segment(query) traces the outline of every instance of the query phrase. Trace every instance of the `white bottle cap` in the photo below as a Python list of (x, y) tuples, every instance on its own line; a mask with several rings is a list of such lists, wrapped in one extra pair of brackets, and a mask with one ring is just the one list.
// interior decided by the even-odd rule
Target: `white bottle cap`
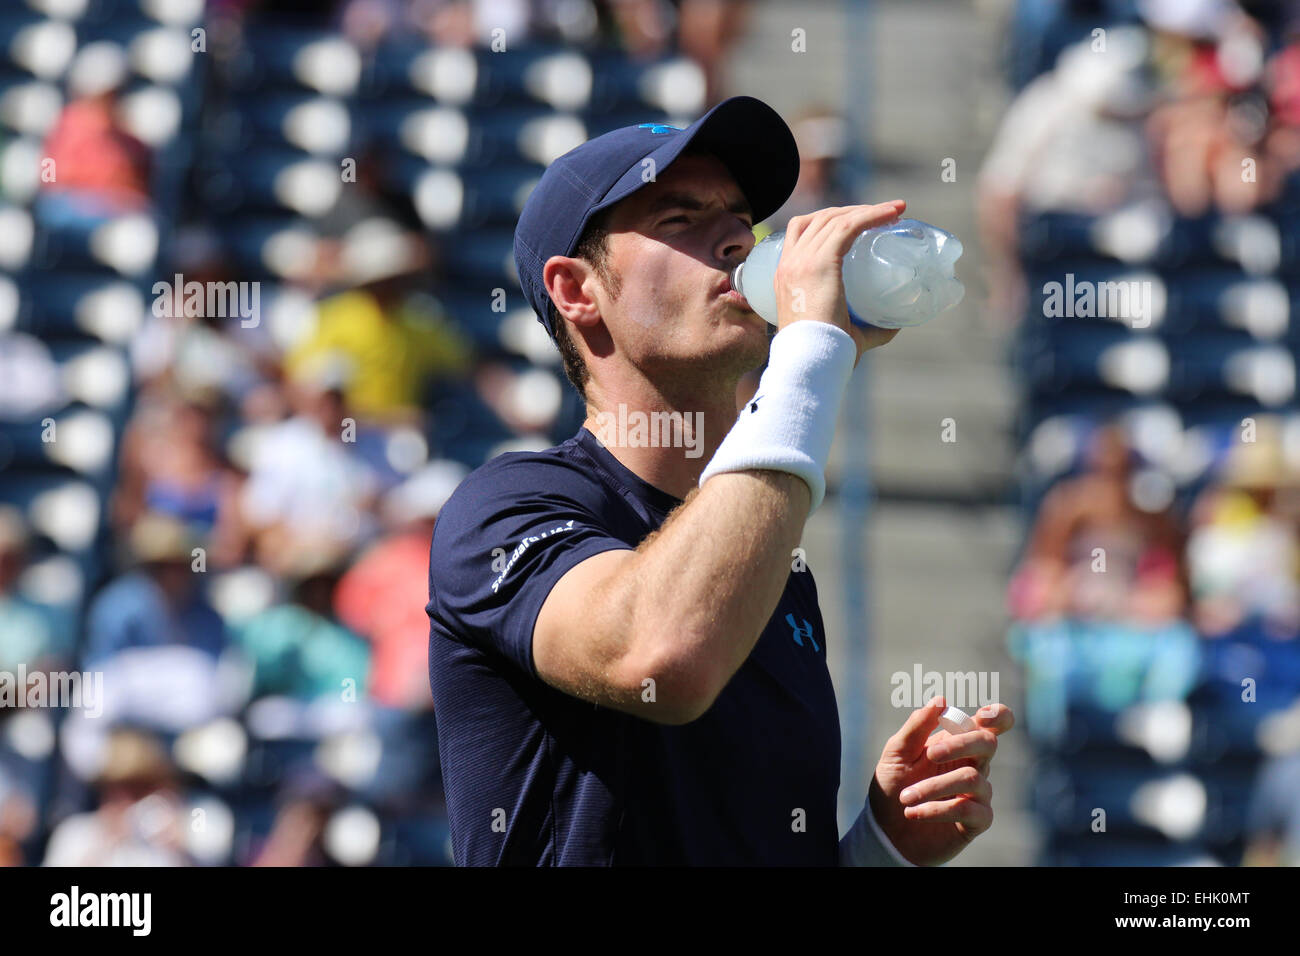
[(979, 730), (978, 726), (972, 718), (960, 709), (950, 705), (939, 718), (940, 724), (945, 730), (954, 735)]

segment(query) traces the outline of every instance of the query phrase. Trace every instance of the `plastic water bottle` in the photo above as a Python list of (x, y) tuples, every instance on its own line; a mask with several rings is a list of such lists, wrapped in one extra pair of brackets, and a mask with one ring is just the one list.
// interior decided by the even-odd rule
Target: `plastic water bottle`
[[(948, 231), (914, 219), (905, 219), (863, 231), (844, 258), (842, 276), (851, 320), (888, 330), (923, 324), (962, 300), (965, 286), (954, 276), (954, 264), (964, 250), (960, 241)], [(774, 277), (785, 237), (784, 231), (770, 235), (755, 245), (747, 259), (733, 270), (730, 282), (756, 313), (774, 326), (778, 321)]]

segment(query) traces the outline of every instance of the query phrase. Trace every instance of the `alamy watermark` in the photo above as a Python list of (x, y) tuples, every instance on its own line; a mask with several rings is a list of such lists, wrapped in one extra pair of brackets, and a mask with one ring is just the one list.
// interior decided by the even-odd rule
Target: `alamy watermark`
[(161, 281), (155, 282), (152, 288), (153, 295), (152, 314), (160, 318), (182, 315), (190, 317), (240, 318), (242, 328), (256, 327), (260, 320), (260, 283), (256, 281), (201, 282), (194, 280), (186, 282), (182, 274), (176, 273), (173, 282)]
[(1073, 273), (1066, 273), (1065, 282), (1049, 281), (1043, 285), (1043, 316), (1049, 318), (1110, 318), (1122, 320), (1132, 328), (1145, 328), (1151, 325), (1153, 318), (1153, 283), (1149, 280), (1076, 281)]
[(702, 455), (703, 412), (656, 411), (650, 412), (635, 409), (629, 410), (625, 403), (618, 403), (617, 412), (603, 411), (596, 415), (596, 427), (593, 432), (604, 447), (669, 447), (686, 449), (686, 458), (696, 458)]
[(29, 674), (25, 666), (20, 664), (16, 672), (0, 670), (0, 709), (13, 708), (73, 708), (83, 710), (87, 717), (98, 718), (103, 710), (103, 673), (98, 671), (77, 672), (51, 671), (35, 671)]
[(911, 672), (897, 671), (891, 677), (891, 705), (898, 708), (918, 709), (938, 695), (943, 695), (947, 704), (969, 711), (997, 702), (999, 698), (999, 671), (981, 671), (951, 672), (924, 671), (918, 662)]
[(115, 927), (130, 928), (133, 936), (148, 936), (151, 931), (151, 912), (152, 894), (148, 892), (81, 892), (79, 885), (72, 885), (68, 892), (53, 894), (50, 899), (51, 909), (49, 920), (52, 927)]

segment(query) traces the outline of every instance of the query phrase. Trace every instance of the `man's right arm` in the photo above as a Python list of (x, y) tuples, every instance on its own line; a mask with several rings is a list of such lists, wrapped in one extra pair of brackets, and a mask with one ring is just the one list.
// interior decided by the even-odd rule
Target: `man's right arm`
[(635, 550), (610, 550), (584, 560), (562, 576), (548, 594), (533, 629), (533, 654), (538, 673), (550, 685), (583, 699), (661, 723), (684, 724), (702, 715), (749, 655), (781, 598), (810, 504), (809, 486), (799, 477), (779, 471), (755, 470), (716, 475), (698, 488)]
[[(749, 655), (780, 600), (805, 520), (825, 489), (820, 470), (806, 471), (808, 460), (824, 463), (840, 395), (828, 381), (842, 385), (852, 370), (827, 337), (806, 328), (787, 336), (790, 325), (822, 321), (847, 333), (853, 341), (854, 365), (865, 350), (889, 342), (898, 330), (862, 328), (850, 323), (842, 278), (842, 259), (864, 229), (895, 219), (906, 204), (899, 200), (873, 206), (834, 207), (791, 219), (774, 279), (779, 327), (767, 373), (782, 388), (757, 415), (770, 415), (789, 403), (785, 418), (766, 419), (775, 434), (765, 434), (756, 415), (733, 427), (709, 466), (713, 472), (635, 552), (624, 549), (599, 554), (576, 565), (554, 585), (540, 611), (533, 630), (533, 661), (540, 676), (551, 685), (577, 697), (665, 724), (685, 724), (703, 715)], [(798, 353), (775, 352), (783, 340), (822, 366), (800, 366)], [(782, 439), (819, 446), (814, 454), (803, 447), (781, 448)], [(753, 450), (742, 443), (757, 435)]]

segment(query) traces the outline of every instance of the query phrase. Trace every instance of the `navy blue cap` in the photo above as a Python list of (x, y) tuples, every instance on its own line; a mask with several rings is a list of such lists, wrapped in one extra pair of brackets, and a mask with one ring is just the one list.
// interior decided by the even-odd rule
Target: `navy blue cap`
[(553, 340), (555, 335), (548, 316), (549, 297), (542, 279), (543, 266), (551, 256), (571, 256), (590, 217), (648, 185), (642, 170), (660, 174), (693, 142), (718, 157), (728, 169), (751, 206), (756, 224), (778, 210), (793, 192), (799, 174), (799, 156), (792, 131), (776, 111), (755, 97), (737, 96), (722, 101), (685, 129), (650, 122), (617, 129), (594, 138), (558, 158), (546, 169), (524, 206), (514, 236), (515, 261), (522, 290)]

